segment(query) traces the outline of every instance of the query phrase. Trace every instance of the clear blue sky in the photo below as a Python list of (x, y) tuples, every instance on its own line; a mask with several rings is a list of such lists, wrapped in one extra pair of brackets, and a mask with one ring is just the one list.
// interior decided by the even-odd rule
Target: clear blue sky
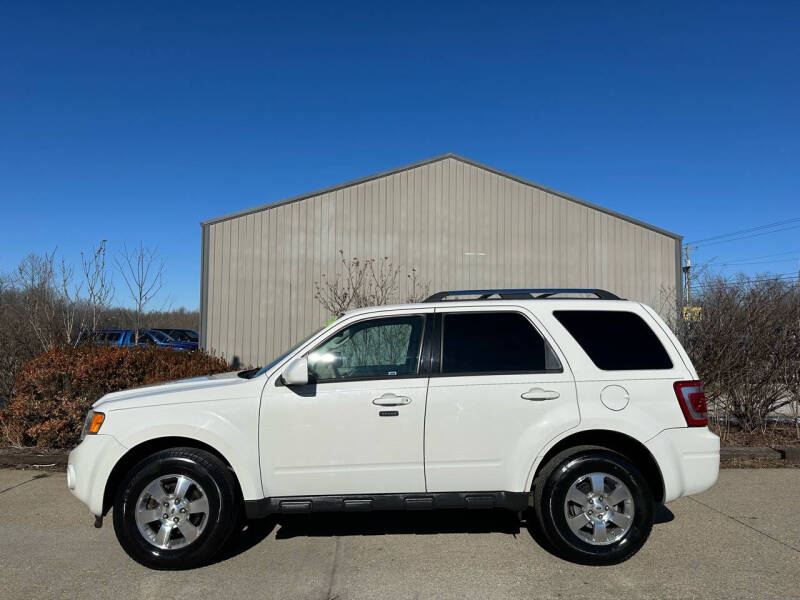
[[(459, 1), (453, 4), (424, 2), (346, 4), (159, 2), (2, 2), (0, 16), (0, 270), (8, 271), (27, 253), (57, 248), (70, 261), (105, 237), (113, 254), (124, 244), (158, 245), (168, 264), (168, 293), (174, 305), (198, 306), (201, 220), (320, 188), (446, 152), (457, 153), (685, 235), (688, 241), (800, 216), (800, 2), (628, 3), (617, 2), (505, 3)], [(726, 268), (783, 273), (798, 270), (800, 227), (777, 233), (699, 249), (696, 259), (753, 263)]]

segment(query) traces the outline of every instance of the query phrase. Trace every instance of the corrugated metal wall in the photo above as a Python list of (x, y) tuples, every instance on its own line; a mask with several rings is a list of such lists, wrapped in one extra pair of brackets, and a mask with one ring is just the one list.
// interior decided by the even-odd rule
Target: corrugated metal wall
[(369, 180), (258, 211), (206, 223), (203, 227), (202, 341), (205, 348), (244, 365), (262, 365), (331, 318), (314, 299), (314, 283), (337, 270), (340, 248), (346, 257), (377, 258), (387, 256), (404, 269), (399, 279), (401, 299), (406, 297), (406, 279), (402, 274), (414, 266), (422, 279), (430, 282), (431, 290), (488, 287), (602, 287), (627, 298), (645, 301), (666, 316), (676, 311), (676, 287), (680, 285), (679, 260), (680, 239), (643, 226), (461, 159), (449, 156)]

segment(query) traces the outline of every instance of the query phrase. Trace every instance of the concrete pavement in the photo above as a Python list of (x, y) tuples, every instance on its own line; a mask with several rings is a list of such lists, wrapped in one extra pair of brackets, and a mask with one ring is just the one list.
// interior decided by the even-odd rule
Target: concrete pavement
[(318, 600), (364, 598), (722, 598), (800, 598), (800, 470), (796, 469), (723, 470), (718, 485), (705, 494), (678, 500), (659, 512), (659, 521), (643, 550), (625, 564), (611, 567), (585, 567), (568, 563), (548, 554), (510, 512), (464, 511), (297, 516), (256, 522), (240, 533), (215, 564), (188, 572), (158, 572), (145, 569), (128, 558), (117, 544), (109, 518), (101, 530), (94, 529), (88, 510), (68, 493), (63, 473), (51, 473), (44, 477), (29, 471), (0, 470), (0, 598), (157, 598), (306, 598)]

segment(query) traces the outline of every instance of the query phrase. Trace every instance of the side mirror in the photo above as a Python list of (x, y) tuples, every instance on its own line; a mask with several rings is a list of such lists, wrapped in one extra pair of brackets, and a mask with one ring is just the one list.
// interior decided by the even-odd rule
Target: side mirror
[(284, 384), (288, 386), (297, 385), (304, 385), (308, 384), (309, 377), (308, 372), (308, 361), (306, 356), (302, 356), (289, 362), (281, 376)]

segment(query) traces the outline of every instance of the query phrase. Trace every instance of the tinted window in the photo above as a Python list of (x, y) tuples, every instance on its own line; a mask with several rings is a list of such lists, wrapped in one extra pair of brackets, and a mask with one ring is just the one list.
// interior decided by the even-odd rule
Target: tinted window
[(672, 367), (672, 363), (660, 341), (647, 324), (637, 315), (631, 312), (613, 311), (555, 311), (554, 315), (580, 345), (597, 367), (604, 370), (625, 370), (668, 369)]
[(160, 331), (166, 334), (174, 340), (181, 341), (187, 341), (196, 342), (198, 341), (198, 337), (197, 333), (192, 330), (184, 329), (159, 329), (156, 331)]
[(152, 330), (148, 332), (150, 336), (163, 343), (168, 343), (172, 340), (170, 336), (163, 332), (158, 330)]
[(500, 313), (482, 312), (478, 313), (452, 313), (444, 315), (442, 349), (442, 373), (452, 374), (461, 373), (499, 373), (559, 370), (561, 365), (546, 343), (528, 320), (519, 313), (508, 312)]
[(390, 377), (416, 374), (418, 370), (420, 350), (425, 320), (424, 316), (405, 316), (361, 321), (342, 330), (324, 342), (308, 355), (309, 373), (318, 381), (372, 377)]

